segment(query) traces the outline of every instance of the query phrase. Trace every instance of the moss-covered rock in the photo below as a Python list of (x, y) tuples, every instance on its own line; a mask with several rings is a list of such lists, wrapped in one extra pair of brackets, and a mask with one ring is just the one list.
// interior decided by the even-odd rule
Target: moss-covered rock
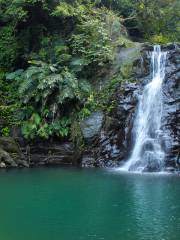
[(142, 46), (140, 43), (132, 43), (132, 45), (128, 45), (128, 47), (124, 46), (126, 47), (121, 48), (117, 55), (115, 63), (118, 67), (118, 64), (120, 69), (119, 71), (122, 77), (127, 80), (132, 78), (134, 63), (139, 59), (141, 58), (141, 54)]
[(14, 160), (9, 153), (4, 150), (0, 148), (0, 160), (1, 166), (0, 166), (1, 168), (8, 167), (16, 167), (18, 166), (16, 162)]
[(12, 153), (13, 155), (13, 153), (20, 154), (20, 150), (18, 145), (14, 138), (10, 137), (0, 137), (0, 148), (1, 148), (8, 152), (8, 153)]
[(10, 137), (0, 137), (0, 168), (4, 168), (13, 167), (23, 166), (28, 167), (28, 165), (26, 161), (22, 158), (22, 154), (20, 150), (19, 146), (17, 143), (14, 138)]

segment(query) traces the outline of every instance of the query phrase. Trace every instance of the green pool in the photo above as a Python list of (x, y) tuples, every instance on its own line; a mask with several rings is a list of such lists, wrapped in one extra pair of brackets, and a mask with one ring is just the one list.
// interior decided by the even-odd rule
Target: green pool
[(171, 175), (158, 175), (148, 174), (142, 175), (121, 173), (116, 171), (95, 169), (89, 170), (65, 168), (42, 168), (38, 169), (32, 169), (4, 171), (0, 171), (0, 240), (180, 240), (180, 177)]

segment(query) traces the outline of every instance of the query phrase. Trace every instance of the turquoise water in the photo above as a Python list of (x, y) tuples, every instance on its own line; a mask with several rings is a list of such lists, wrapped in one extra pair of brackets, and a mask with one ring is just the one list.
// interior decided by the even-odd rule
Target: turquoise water
[(180, 240), (180, 177), (171, 175), (148, 175), (126, 174), (105, 170), (89, 170), (65, 168), (45, 168), (43, 169), (33, 169), (4, 171), (0, 171), (0, 240), (107, 240)]

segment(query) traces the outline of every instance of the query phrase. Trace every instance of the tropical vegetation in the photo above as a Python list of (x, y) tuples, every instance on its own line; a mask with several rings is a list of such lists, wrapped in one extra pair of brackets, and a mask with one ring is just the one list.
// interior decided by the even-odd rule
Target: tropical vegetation
[(114, 74), (113, 67), (116, 50), (119, 45), (127, 46), (134, 41), (148, 41), (158, 43), (165, 43), (169, 41), (180, 41), (180, 2), (175, 0), (53, 0), (0, 0), (0, 120), (0, 135), (9, 136), (12, 127), (16, 126), (22, 129), (23, 136), (28, 139), (57, 137), (78, 139), (79, 135), (73, 134), (78, 128), (79, 121), (98, 108), (111, 110), (113, 102), (108, 101), (118, 82), (122, 81), (123, 77), (119, 74)]

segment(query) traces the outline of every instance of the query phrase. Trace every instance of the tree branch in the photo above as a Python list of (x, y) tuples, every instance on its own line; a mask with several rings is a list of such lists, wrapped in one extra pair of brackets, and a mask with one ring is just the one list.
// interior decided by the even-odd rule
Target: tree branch
[(134, 16), (132, 16), (125, 18), (122, 20), (123, 22), (134, 19), (136, 18), (135, 14)]

